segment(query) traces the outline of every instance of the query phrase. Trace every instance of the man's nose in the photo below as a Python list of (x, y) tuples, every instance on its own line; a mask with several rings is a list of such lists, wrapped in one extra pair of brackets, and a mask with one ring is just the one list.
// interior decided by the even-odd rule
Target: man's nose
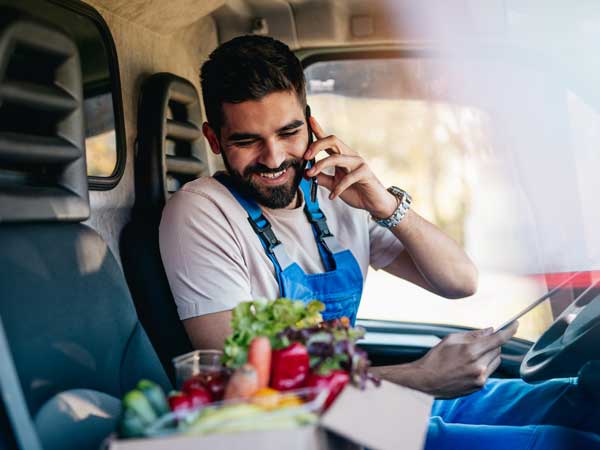
[(287, 155), (285, 151), (285, 146), (273, 139), (270, 139), (265, 141), (264, 145), (259, 158), (258, 162), (263, 165), (271, 169), (275, 169), (280, 167), (286, 159)]

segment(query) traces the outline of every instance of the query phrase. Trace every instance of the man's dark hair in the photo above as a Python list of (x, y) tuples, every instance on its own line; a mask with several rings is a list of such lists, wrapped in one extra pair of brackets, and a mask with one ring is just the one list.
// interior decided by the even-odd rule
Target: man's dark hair
[(203, 97), (208, 123), (218, 135), (223, 124), (223, 111), (222, 106), (223, 102), (238, 103), (249, 100), (258, 100), (271, 93), (294, 90), (302, 107), (306, 106), (305, 79), (301, 63), (287, 45), (270, 37), (249, 35), (234, 38), (220, 46), (210, 54), (209, 58), (202, 66), (200, 75)]

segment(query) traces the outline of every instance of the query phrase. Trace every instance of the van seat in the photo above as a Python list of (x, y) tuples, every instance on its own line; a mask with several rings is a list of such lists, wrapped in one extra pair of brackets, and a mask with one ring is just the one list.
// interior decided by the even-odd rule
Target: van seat
[(206, 165), (200, 160), (201, 118), (200, 102), (196, 89), (189, 81), (169, 73), (157, 73), (148, 78), (142, 87), (138, 121), (138, 143), (135, 164), (135, 176), (136, 198), (131, 221), (124, 229), (120, 241), (121, 256), (125, 273), (140, 319), (170, 378), (174, 381), (174, 371), (171, 359), (192, 350), (191, 343), (180, 321), (160, 256), (159, 243), (159, 225), (163, 208), (170, 195), (186, 182), (206, 174)]

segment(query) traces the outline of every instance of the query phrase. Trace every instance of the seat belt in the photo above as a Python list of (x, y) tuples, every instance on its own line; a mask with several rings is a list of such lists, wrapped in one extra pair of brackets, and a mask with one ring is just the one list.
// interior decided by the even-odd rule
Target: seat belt
[(12, 425), (12, 430), (19, 448), (23, 450), (42, 450), (42, 447), (28, 411), (22, 391), (20, 382), (18, 378), (2, 322), (0, 317), (0, 392), (6, 413)]

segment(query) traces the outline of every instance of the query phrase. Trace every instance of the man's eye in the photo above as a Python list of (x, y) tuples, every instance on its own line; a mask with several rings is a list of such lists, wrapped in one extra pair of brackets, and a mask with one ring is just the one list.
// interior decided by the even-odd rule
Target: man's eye
[(241, 147), (247, 147), (252, 145), (257, 141), (253, 140), (248, 140), (250, 141), (237, 141), (235, 144), (236, 146)]
[(287, 137), (293, 136), (293, 135), (297, 134), (299, 130), (297, 128), (296, 130), (282, 133), (281, 132), (280, 136)]

